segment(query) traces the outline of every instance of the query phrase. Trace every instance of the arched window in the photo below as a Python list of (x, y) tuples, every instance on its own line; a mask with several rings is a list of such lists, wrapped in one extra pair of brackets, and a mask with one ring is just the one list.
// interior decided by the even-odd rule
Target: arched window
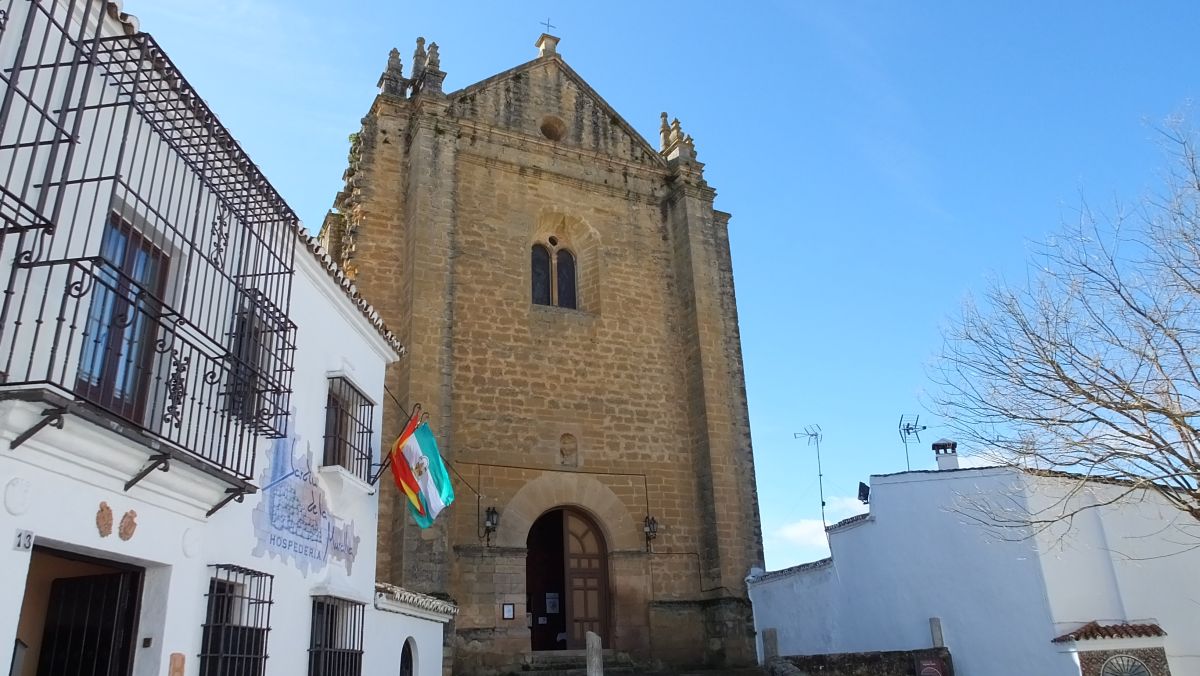
[(533, 244), (531, 255), (532, 303), (542, 305), (552, 305), (552, 295), (551, 286), (552, 282), (551, 267), (551, 258), (548, 250), (540, 244)]
[(1117, 655), (1112, 657), (1104, 663), (1101, 669), (1101, 676), (1151, 676), (1150, 670), (1143, 662), (1129, 655)]
[(577, 280), (577, 263), (574, 255), (562, 245), (557, 237), (552, 236), (547, 239), (548, 244), (534, 243), (531, 248), (531, 294), (533, 303), (539, 305), (555, 306), (570, 309), (578, 309)]
[(400, 672), (400, 676), (414, 676), (415, 670), (414, 658), (412, 648), (412, 643), (413, 639), (409, 638), (405, 642), (402, 649)]
[(560, 307), (573, 309), (577, 308), (576, 289), (576, 268), (574, 256), (568, 250), (562, 249), (556, 252), (556, 275), (557, 305)]

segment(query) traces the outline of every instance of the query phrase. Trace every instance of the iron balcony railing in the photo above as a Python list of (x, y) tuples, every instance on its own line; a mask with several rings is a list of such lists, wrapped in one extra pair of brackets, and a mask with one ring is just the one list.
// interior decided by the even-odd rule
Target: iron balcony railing
[(290, 402), (295, 327), (288, 317), (299, 220), (151, 37), (133, 31), (102, 0), (0, 0), (0, 292), (0, 396), (23, 396), (44, 389), (134, 428), (157, 443), (165, 443), (250, 490), (257, 440), (284, 435)]
[(255, 443), (259, 435), (273, 436), (285, 419), (288, 383), (269, 379), (256, 362), (273, 350), (290, 350), (290, 326), (284, 316), (268, 312), (248, 296), (241, 304), (243, 321), (233, 323), (242, 333), (229, 336), (229, 340), (244, 347), (231, 354), (208, 340), (151, 290), (101, 258), (32, 263), (21, 271), (42, 281), (25, 289), (23, 309), (5, 333), (6, 345), (20, 347), (8, 351), (4, 367), (8, 387), (48, 386), (64, 391), (134, 426), (154, 438), (190, 450), (211, 465), (248, 480), (254, 471)]

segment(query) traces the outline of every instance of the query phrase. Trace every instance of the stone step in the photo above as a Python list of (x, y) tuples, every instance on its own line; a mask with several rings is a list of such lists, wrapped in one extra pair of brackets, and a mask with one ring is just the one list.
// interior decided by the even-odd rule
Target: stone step
[[(698, 669), (675, 671), (664, 671), (650, 670), (627, 663), (612, 664), (606, 661), (604, 665), (605, 676), (766, 676), (766, 672), (759, 668)], [(533, 669), (521, 672), (522, 676), (586, 676), (586, 668), (578, 666), (569, 668)]]
[[(523, 671), (541, 674), (550, 671), (563, 671), (586, 670), (586, 649), (572, 650), (535, 651), (528, 654), (526, 661), (528, 668)], [(632, 668), (632, 663), (627, 653), (620, 652), (612, 649), (606, 649), (601, 652), (606, 669), (621, 667)]]
[[(766, 672), (759, 667), (722, 668), (718, 669), (697, 668), (668, 671), (648, 669), (643, 665), (636, 665), (628, 654), (611, 649), (604, 649), (603, 654), (604, 676), (766, 676)], [(520, 672), (520, 676), (586, 676), (586, 649), (572, 650), (537, 651), (526, 654), (526, 667)]]

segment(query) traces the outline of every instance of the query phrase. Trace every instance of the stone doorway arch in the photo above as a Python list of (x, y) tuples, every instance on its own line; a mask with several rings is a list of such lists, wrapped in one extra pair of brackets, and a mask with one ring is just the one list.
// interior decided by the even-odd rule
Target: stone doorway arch
[(494, 539), (494, 544), (499, 547), (522, 549), (526, 547), (529, 530), (539, 516), (551, 510), (566, 507), (577, 507), (591, 516), (599, 527), (611, 552), (642, 551), (645, 545), (640, 517), (636, 520), (631, 517), (627, 508), (613, 490), (593, 477), (582, 473), (568, 472), (545, 473), (527, 483), (501, 508), (503, 522)]
[(608, 578), (608, 547), (600, 527), (588, 514), (576, 508), (560, 507), (548, 511), (535, 520), (527, 537), (526, 583), (528, 608), (533, 622), (530, 633), (532, 650), (551, 650), (580, 649), (585, 647), (587, 631), (597, 633), (605, 644), (611, 644), (610, 615), (611, 605)]

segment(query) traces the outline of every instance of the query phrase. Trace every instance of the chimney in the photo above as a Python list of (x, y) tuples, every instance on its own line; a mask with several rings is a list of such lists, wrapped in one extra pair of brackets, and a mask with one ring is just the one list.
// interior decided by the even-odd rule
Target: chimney
[(957, 453), (957, 442), (944, 438), (937, 441), (932, 444), (932, 449), (935, 453), (939, 470), (950, 470), (959, 469), (959, 465)]

